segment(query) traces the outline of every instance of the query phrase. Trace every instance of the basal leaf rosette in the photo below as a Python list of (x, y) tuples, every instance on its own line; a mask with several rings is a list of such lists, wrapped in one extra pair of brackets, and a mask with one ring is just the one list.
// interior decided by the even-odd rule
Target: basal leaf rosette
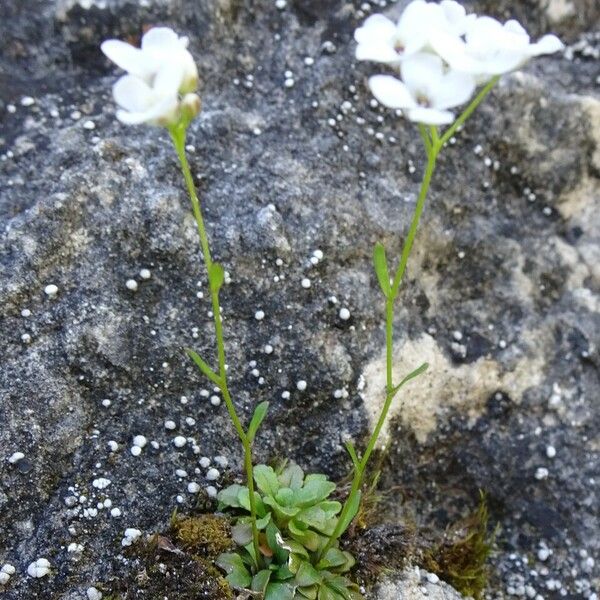
[[(298, 465), (291, 463), (278, 470), (266, 465), (257, 465), (254, 469), (254, 479), (256, 483), (255, 500), (257, 510), (261, 560), (257, 561), (252, 542), (249, 491), (245, 485), (233, 484), (218, 494), (219, 510), (227, 510), (234, 513), (233, 539), (239, 547), (238, 552), (221, 554), (216, 563), (227, 572), (227, 580), (234, 588), (245, 589), (264, 594), (265, 600), (355, 600), (362, 598), (357, 585), (350, 581), (345, 574), (355, 565), (354, 557), (334, 544), (322, 558), (318, 558), (334, 530), (342, 505), (329, 497), (337, 487), (322, 474), (305, 475)], [(260, 570), (255, 567), (260, 561), (265, 567)]]

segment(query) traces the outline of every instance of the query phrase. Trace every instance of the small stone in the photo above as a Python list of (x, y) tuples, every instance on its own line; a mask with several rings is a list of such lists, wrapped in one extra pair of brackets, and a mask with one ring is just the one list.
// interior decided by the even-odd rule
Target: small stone
[(174, 443), (175, 447), (180, 448), (184, 447), (187, 443), (187, 439), (185, 437), (181, 436), (176, 436), (173, 440), (173, 445)]
[(124, 533), (124, 536), (121, 541), (122, 546), (125, 547), (130, 546), (141, 537), (142, 533), (139, 529), (133, 528), (127, 528)]
[(138, 283), (133, 279), (128, 279), (126, 282), (126, 287), (131, 291), (137, 291), (138, 289)]
[(210, 481), (214, 481), (217, 480), (220, 476), (220, 472), (216, 469), (214, 468), (210, 468), (207, 473), (206, 475), (206, 479)]
[(144, 268), (140, 270), (139, 274), (142, 279), (147, 280), (151, 278), (151, 272), (149, 269), (145, 268)]
[(133, 439), (133, 445), (141, 448), (145, 447), (147, 443), (147, 439), (145, 436), (141, 435), (136, 435)]
[(89, 587), (86, 591), (86, 595), (88, 599), (89, 600), (101, 600), (103, 596), (102, 592), (101, 592), (96, 588), (92, 586), (93, 587)]
[(264, 319), (265, 315), (264, 311), (260, 310), (259, 310), (257, 311), (256, 311), (254, 316), (257, 321), (260, 321)]
[(14, 464), (21, 460), (25, 457), (25, 454), (21, 452), (17, 451), (12, 454), (8, 459), (9, 464)]
[(339, 314), (340, 319), (346, 321), (350, 319), (351, 314), (349, 310), (344, 307), (340, 309)]
[(191, 482), (189, 483), (188, 484), (187, 489), (189, 493), (194, 494), (198, 493), (200, 489), (200, 485), (196, 482)]
[(299, 391), (303, 391), (307, 389), (307, 382), (304, 380), (299, 380), (296, 384), (296, 386)]

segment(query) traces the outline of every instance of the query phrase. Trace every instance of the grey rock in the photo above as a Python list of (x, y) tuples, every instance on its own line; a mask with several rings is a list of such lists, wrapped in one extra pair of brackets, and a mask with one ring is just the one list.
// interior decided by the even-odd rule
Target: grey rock
[(376, 587), (373, 594), (373, 600), (462, 600), (463, 596), (447, 584), (439, 580), (437, 575), (418, 569), (408, 569), (399, 574), (392, 577), (385, 577)]
[[(203, 112), (191, 128), (188, 144), (215, 256), (232, 276), (222, 293), (232, 390), (244, 420), (260, 400), (271, 400), (270, 414), (257, 439), (256, 459), (290, 456), (304, 466), (342, 478), (349, 466), (341, 443), (349, 436), (362, 444), (381, 398), (382, 303), (371, 267), (372, 245), (381, 240), (396, 261), (413, 208), (424, 160), (412, 125), (369, 103), (366, 79), (378, 66), (353, 63), (352, 31), (359, 21), (358, 6), (347, 2), (291, 2), (280, 12), (270, 0), (25, 1), (0, 5), (0, 351), (3, 357), (0, 375), (0, 531), (0, 561), (17, 565), (3, 598), (75, 598), (91, 585), (108, 590), (113, 580), (131, 575), (134, 566), (119, 543), (127, 526), (149, 533), (164, 528), (175, 505), (188, 511), (197, 499), (186, 491), (189, 480), (208, 485), (197, 458), (227, 455), (233, 478), (239, 474), (240, 452), (223, 406), (214, 407), (203, 392), (213, 390), (186, 359), (182, 348), (192, 346), (211, 361), (215, 355), (212, 328), (195, 227), (166, 132), (149, 128), (125, 128), (116, 122), (109, 90), (117, 75), (97, 49), (105, 37), (139, 36), (147, 25), (166, 24), (189, 36), (202, 76)], [(381, 509), (382, 521), (413, 522), (439, 531), (476, 506), (479, 488), (488, 491), (492, 523), (501, 525), (491, 584), (493, 598), (529, 586), (545, 598), (589, 598), (598, 583), (599, 545), (598, 494), (599, 468), (600, 214), (597, 210), (600, 167), (600, 106), (593, 3), (585, 5), (585, 18), (562, 19), (557, 26), (572, 44), (565, 56), (543, 58), (502, 82), (441, 158), (396, 317), (396, 374), (405, 373), (427, 358), (433, 365), (394, 406), (381, 488), (397, 491)], [(537, 35), (547, 28), (539, 3), (501, 2), (496, 15), (512, 9)], [(26, 575), (27, 564), (41, 556), (52, 562), (52, 576), (35, 581)], [(136, 434), (149, 440), (138, 458), (129, 453)], [(18, 450), (26, 455), (21, 468), (6, 459)], [(176, 435), (194, 438), (182, 449), (172, 445)], [(91, 485), (100, 476), (112, 481), (103, 491)], [(309, 261), (316, 248), (325, 256), (315, 267)], [(293, 71), (294, 87), (284, 87), (285, 70)], [(53, 299), (43, 292), (48, 283), (59, 287)], [(350, 320), (339, 319), (341, 306), (350, 309)], [(253, 360), (265, 383), (250, 374)], [(295, 389), (300, 378), (308, 382), (305, 393)], [(177, 430), (164, 429), (164, 420), (175, 420)], [(125, 286), (132, 277), (139, 285), (134, 293)], [(107, 498), (122, 515), (111, 516)]]

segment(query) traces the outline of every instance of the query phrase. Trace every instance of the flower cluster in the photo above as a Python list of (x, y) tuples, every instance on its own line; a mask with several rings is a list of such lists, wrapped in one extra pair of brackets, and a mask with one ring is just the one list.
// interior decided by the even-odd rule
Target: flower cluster
[(553, 53), (563, 48), (562, 42), (555, 35), (546, 35), (536, 43), (531, 43), (529, 35), (517, 21), (511, 19), (504, 24), (490, 17), (470, 14), (455, 0), (444, 0), (440, 3), (413, 0), (406, 8), (396, 23), (380, 14), (372, 15), (355, 33), (357, 59), (374, 61), (391, 65), (399, 70), (401, 79), (388, 75), (377, 75), (370, 78), (369, 86), (376, 99), (389, 108), (401, 109), (409, 120), (428, 125), (440, 125), (452, 123), (456, 115), (449, 110), (465, 103), (472, 95), (478, 85), (518, 68), (534, 56)]
[(105, 55), (128, 73), (116, 82), (113, 88), (113, 96), (120, 108), (117, 112), (117, 118), (124, 123), (130, 124), (146, 123), (165, 126), (177, 123), (182, 117), (190, 119), (200, 111), (200, 99), (195, 92), (198, 82), (198, 72), (192, 56), (187, 49), (188, 39), (184, 37), (178, 37), (174, 31), (165, 27), (156, 27), (149, 30), (142, 38), (140, 49), (120, 40), (108, 40), (102, 43), (101, 48)]

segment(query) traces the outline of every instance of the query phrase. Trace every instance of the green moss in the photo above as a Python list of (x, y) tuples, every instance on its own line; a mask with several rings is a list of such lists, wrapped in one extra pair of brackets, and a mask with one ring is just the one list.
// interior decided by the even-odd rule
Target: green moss
[(424, 553), (424, 566), (452, 585), (456, 589), (464, 595), (471, 596), (477, 600), (481, 598), (487, 585), (489, 574), (487, 562), (495, 543), (495, 532), (490, 534), (488, 530), (489, 518), (485, 496), (482, 492), (478, 509), (467, 518), (454, 525), (447, 530), (441, 542), (433, 548)]
[(211, 559), (233, 547), (229, 522), (226, 518), (211, 514), (203, 514), (198, 516), (186, 517), (173, 517), (171, 524), (171, 530), (178, 547), (188, 552), (201, 555)]

